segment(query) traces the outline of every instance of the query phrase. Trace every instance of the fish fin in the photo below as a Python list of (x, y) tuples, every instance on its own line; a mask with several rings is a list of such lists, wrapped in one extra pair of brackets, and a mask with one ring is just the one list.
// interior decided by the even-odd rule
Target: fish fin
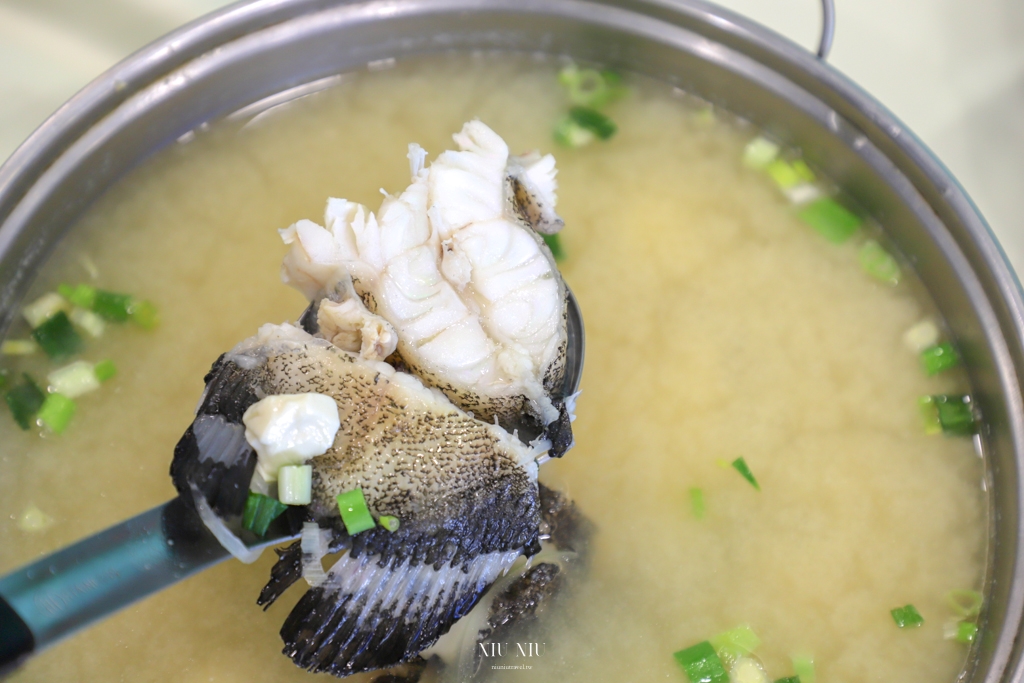
[(539, 497), (542, 537), (552, 542), (558, 550), (574, 552), (585, 559), (588, 542), (593, 532), (593, 523), (579, 511), (575, 503), (559, 492), (539, 482)]
[[(494, 599), (490, 606), (486, 627), (479, 632), (477, 643), (508, 642), (513, 631), (527, 626), (538, 619), (538, 612), (542, 612), (553, 600), (560, 590), (564, 582), (564, 577), (558, 564), (551, 562), (544, 562), (527, 570), (503, 589)], [(474, 647), (474, 654), (478, 655), (480, 650)]]
[(413, 660), (449, 629), (454, 622), (469, 612), (495, 579), (513, 563), (520, 553), (516, 551), (480, 555), (461, 566), (446, 565), (438, 569), (429, 564), (414, 564), (410, 561), (381, 565), (378, 557), (344, 555), (331, 569), (324, 584), (308, 591), (299, 601), (282, 626), (281, 635), (285, 644), (284, 652), (299, 666), (313, 672), (328, 672), (337, 676), (390, 667)]
[(242, 514), (257, 461), (255, 453), (245, 439), (242, 416), (247, 408), (258, 400), (255, 374), (240, 367), (222, 355), (205, 378), (206, 388), (195, 418), (175, 447), (170, 471), (173, 483), (184, 500), (191, 501), (191, 491), (193, 487), (199, 490), (216, 513), (222, 517)]
[(262, 590), (257, 600), (257, 605), (261, 606), (266, 610), (292, 585), (302, 577), (302, 562), (301, 541), (297, 541), (283, 548), (275, 548), (275, 552), (278, 556), (278, 560), (271, 570), (271, 579)]
[(572, 419), (567, 402), (563, 401), (559, 406), (559, 414), (557, 419), (547, 426), (546, 436), (550, 440), (552, 445), (549, 451), (550, 457), (557, 458), (563, 455), (574, 446), (574, 438), (571, 425)]

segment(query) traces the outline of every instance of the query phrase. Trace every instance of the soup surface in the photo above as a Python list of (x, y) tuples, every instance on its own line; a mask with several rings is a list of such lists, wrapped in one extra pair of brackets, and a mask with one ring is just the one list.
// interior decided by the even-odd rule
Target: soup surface
[[(120, 374), (100, 391), (81, 398), (75, 419), (61, 437), (20, 431), (5, 412), (0, 421), (0, 574), (172, 497), (167, 471), (174, 445), (191, 420), (205, 373), (217, 356), (267, 322), (294, 320), (307, 303), (277, 276), (284, 249), (276, 231), (303, 217), (319, 222), (327, 196), (345, 197), (377, 208), (381, 189), (398, 192), (408, 184), (407, 144), (415, 140), (436, 156), (465, 121), (478, 117), (503, 136), (516, 153), (536, 148), (557, 154), (566, 259), (561, 266), (586, 319), (587, 354), (573, 451), (542, 468), (541, 479), (571, 495), (596, 526), (589, 573), (528, 640), (543, 643), (540, 656), (524, 659), (511, 652), (498, 664), (531, 668), (492, 670), (501, 680), (578, 681), (685, 680), (671, 653), (740, 624), (749, 624), (763, 641), (757, 652), (772, 679), (793, 675), (792, 654), (813, 655), (818, 681), (953, 681), (965, 662), (966, 646), (943, 638), (947, 591), (978, 588), (983, 575), (987, 528), (981, 464), (969, 440), (924, 435), (915, 401), (922, 395), (967, 389), (957, 373), (928, 378), (900, 339), (929, 310), (902, 285), (892, 288), (864, 275), (852, 244), (832, 245), (795, 218), (792, 207), (764, 175), (741, 165), (744, 145), (755, 133), (738, 124), (714, 122), (663, 85), (633, 79), (629, 97), (608, 107), (620, 130), (612, 140), (570, 150), (555, 148), (550, 130), (568, 108), (552, 63), (505, 58), (433, 58), (381, 72), (347, 75), (331, 88), (257, 115), (236, 117), (171, 147), (105, 194), (63, 243), (36, 285), (36, 295), (75, 281), (137, 294), (159, 304), (163, 325), (153, 332), (114, 326), (83, 354), (90, 361), (115, 358)], [(13, 676), (13, 681), (288, 681), (311, 677), (282, 656), (278, 628), (302, 589), (296, 586), (265, 614), (254, 604), (274, 559), (268, 552), (252, 567), (231, 560), (147, 600), (35, 657)], [(897, 629), (889, 610), (912, 602), (926, 619), (919, 629)], [(43, 531), (24, 531), (16, 521), (32, 505), (56, 520)], [(742, 455), (760, 484), (759, 492), (727, 464)], [(702, 519), (691, 510), (690, 489), (701, 488), (707, 508)], [(18, 366), (44, 377), (46, 361), (28, 358)], [(99, 276), (91, 281), (81, 257), (93, 261)]]

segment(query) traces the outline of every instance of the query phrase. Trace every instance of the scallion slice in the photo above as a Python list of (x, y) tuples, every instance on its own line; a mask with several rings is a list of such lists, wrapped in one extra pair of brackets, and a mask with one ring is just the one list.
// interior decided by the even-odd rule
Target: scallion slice
[(296, 466), (282, 466), (278, 471), (278, 495), (280, 502), (289, 505), (309, 505), (311, 500), (312, 465), (298, 465)]
[(861, 219), (833, 199), (829, 198), (822, 198), (807, 205), (798, 212), (798, 216), (806, 223), (816, 230), (829, 241), (837, 244), (845, 242), (856, 232), (861, 223)]
[(287, 509), (286, 505), (271, 497), (250, 491), (244, 509), (242, 523), (243, 528), (250, 530), (257, 535), (261, 537), (265, 535), (270, 524)]
[(400, 521), (398, 517), (387, 515), (382, 515), (378, 520), (381, 526), (388, 530), (390, 532), (396, 532), (400, 527)]
[(946, 624), (942, 634), (946, 640), (954, 640), (958, 643), (962, 643), (969, 645), (974, 642), (974, 638), (978, 635), (978, 625), (973, 622), (953, 622), (950, 624)]
[(863, 270), (870, 276), (879, 281), (893, 286), (899, 283), (901, 276), (901, 269), (893, 256), (874, 240), (869, 239), (859, 248), (858, 259)]
[(591, 132), (597, 137), (602, 140), (606, 140), (612, 137), (617, 131), (617, 126), (609, 117), (594, 109), (586, 107), (576, 106), (570, 109), (569, 118), (582, 128)]
[(796, 654), (791, 656), (792, 665), (798, 679), (803, 683), (815, 683), (815, 668), (813, 655), (809, 654)]
[(894, 621), (899, 628), (913, 628), (920, 627), (924, 622), (923, 618), (915, 607), (911, 603), (901, 607), (895, 608), (890, 611)]
[(76, 410), (76, 404), (72, 399), (59, 393), (50, 393), (45, 399), (36, 416), (38, 421), (56, 435), (63, 433), (67, 427)]
[(939, 419), (938, 409), (932, 396), (925, 396), (918, 399), (918, 406), (922, 422), (924, 433), (928, 435), (934, 435), (942, 433), (942, 425)]
[(932, 321), (928, 319), (924, 319), (915, 324), (904, 333), (903, 340), (904, 344), (912, 351), (919, 353), (924, 350), (939, 343), (940, 332), (936, 324)]
[(66, 313), (59, 311), (33, 330), (32, 335), (35, 340), (47, 355), (52, 359), (59, 360), (66, 358), (78, 352), (82, 347), (83, 343), (81, 338), (74, 329)]
[(356, 489), (340, 494), (336, 498), (340, 513), (346, 529), (351, 536), (367, 530), (374, 528), (376, 524), (367, 506), (363, 492), (361, 488)]
[(543, 241), (544, 241), (551, 251), (554, 258), (558, 263), (565, 259), (565, 253), (558, 234), (542, 234)]
[(723, 661), (733, 661), (745, 656), (752, 654), (761, 643), (760, 639), (749, 625), (744, 624), (711, 638), (710, 642)]
[(0, 346), (0, 352), (4, 355), (21, 356), (34, 354), (39, 348), (35, 341), (30, 339), (23, 340), (5, 340)]
[(94, 373), (96, 377), (101, 383), (105, 382), (114, 377), (117, 373), (116, 367), (112, 360), (107, 359), (98, 363), (94, 366)]
[(100, 388), (101, 383), (96, 375), (94, 366), (86, 361), (80, 360), (52, 371), (47, 375), (50, 391), (72, 399)]
[(801, 683), (800, 676), (793, 676), (789, 677), (778, 679), (773, 683)]
[(698, 487), (691, 487), (689, 491), (691, 510), (694, 517), (699, 520), (703, 519), (706, 515), (706, 505), (703, 490)]
[(23, 315), (28, 322), (31, 328), (35, 328), (40, 326), (60, 311), (66, 311), (69, 307), (67, 302), (63, 297), (56, 293), (51, 292), (43, 295), (23, 308)]
[(946, 601), (950, 608), (958, 617), (965, 618), (971, 618), (979, 615), (984, 601), (983, 595), (980, 592), (972, 590), (953, 590), (946, 594)]
[(90, 310), (78, 307), (74, 307), (69, 316), (71, 321), (79, 328), (83, 329), (91, 338), (98, 338), (103, 335), (105, 328), (105, 322), (99, 315)]
[(920, 354), (920, 358), (925, 371), (928, 376), (933, 376), (958, 365), (959, 361), (959, 357), (952, 345), (948, 341), (925, 349)]
[(556, 125), (553, 135), (556, 142), (566, 147), (573, 148), (581, 147), (593, 142), (596, 138), (595, 134), (579, 125), (568, 116), (566, 116)]
[(147, 300), (133, 301), (129, 313), (132, 322), (145, 330), (151, 330), (156, 328), (159, 324), (159, 315), (157, 307), (151, 302)]
[(816, 176), (812, 170), (803, 159), (796, 159), (790, 163), (790, 164), (795, 173), (805, 182), (810, 183), (816, 181)]
[(742, 456), (731, 462), (731, 466), (739, 472), (756, 490), (760, 491), (760, 487), (756, 479)]
[(951, 435), (966, 436), (972, 435), (975, 430), (974, 417), (969, 395), (935, 395), (931, 397), (937, 409), (938, 417), (943, 433)]
[(675, 652), (673, 656), (677, 662), (683, 669), (691, 683), (729, 683), (729, 677), (721, 661), (710, 642), (704, 641), (686, 649)]
[(791, 164), (781, 159), (776, 159), (765, 167), (765, 171), (781, 190), (785, 190), (799, 185), (803, 180), (799, 173), (795, 170)]
[(95, 312), (107, 320), (114, 322), (125, 322), (129, 320), (131, 313), (133, 301), (133, 296), (96, 289), (92, 308)]
[(599, 71), (592, 69), (581, 69), (575, 65), (569, 65), (559, 72), (558, 80), (566, 89), (570, 102), (575, 105), (599, 108), (626, 94), (627, 90), (621, 84), (621, 76), (617, 73), (609, 70)]
[(780, 150), (779, 145), (763, 137), (756, 137), (747, 144), (744, 150), (742, 161), (745, 166), (754, 169), (764, 169), (775, 160)]
[(80, 284), (73, 287), (69, 285), (63, 284), (58, 287), (58, 292), (71, 303), (84, 309), (92, 309), (95, 302), (97, 291), (95, 288), (84, 284)]
[(8, 391), (5, 395), (5, 400), (17, 424), (24, 430), (28, 430), (32, 424), (36, 413), (44, 403), (45, 395), (28, 374), (24, 373), (22, 377), (22, 382)]

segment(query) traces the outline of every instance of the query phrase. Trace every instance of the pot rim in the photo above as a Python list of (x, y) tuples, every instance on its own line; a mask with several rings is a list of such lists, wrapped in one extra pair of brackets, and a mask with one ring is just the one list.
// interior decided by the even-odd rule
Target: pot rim
[[(487, 0), (245, 0), (198, 19), (141, 49), (93, 80), (43, 122), (0, 168), (0, 218), (7, 219), (30, 190), (68, 148), (123, 103), (195, 59), (246, 35), (338, 5), (362, 6), (383, 19), (401, 8), (428, 13), (490, 11), (500, 5), (504, 11), (552, 13), (555, 6), (573, 6), (579, 18), (587, 6), (609, 7), (691, 30), (700, 26), (700, 34), (768, 68), (795, 85), (810, 92), (865, 135), (897, 166), (941, 223), (963, 227), (956, 247), (965, 251), (966, 267), (985, 276), (975, 297), (984, 297), (993, 308), (985, 320), (986, 327), (999, 333), (992, 352), (1008, 406), (1010, 435), (1018, 473), (1024, 460), (1024, 411), (1020, 390), (1024, 373), (1024, 297), (1017, 277), (987, 223), (958, 182), (932, 152), (887, 109), (839, 71), (815, 58), (813, 54), (770, 30), (732, 12), (700, 0), (522, 0), (516, 3)], [(1022, 680), (1024, 669), (1017, 638), (1024, 609), (1024, 582), (1015, 579), (1008, 596), (1004, 626), (999, 633), (984, 681)], [(1018, 512), (1013, 575), (1024, 562), (1024, 528)], [(0, 223), (0, 254), (10, 248), (18, 231)], [(1014, 486), (1018, 511), (1024, 496), (1020, 481)], [(8, 321), (0, 318), (0, 333)], [(0, 309), (8, 299), (0, 295)]]

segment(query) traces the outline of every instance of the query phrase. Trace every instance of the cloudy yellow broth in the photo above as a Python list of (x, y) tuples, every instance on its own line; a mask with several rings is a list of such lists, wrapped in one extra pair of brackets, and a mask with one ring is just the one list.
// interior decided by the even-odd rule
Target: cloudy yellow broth
[[(532, 668), (494, 671), (503, 681), (686, 681), (671, 653), (740, 624), (749, 624), (763, 641), (757, 652), (772, 679), (793, 675), (792, 654), (814, 656), (818, 683), (953, 681), (966, 661), (967, 647), (943, 638), (947, 591), (981, 586), (986, 549), (986, 508), (982, 465), (969, 440), (924, 435), (916, 406), (919, 395), (967, 390), (960, 375), (927, 378), (900, 337), (930, 310), (903, 285), (893, 288), (870, 279), (857, 264), (856, 244), (829, 244), (796, 218), (790, 204), (765, 176), (740, 164), (743, 148), (755, 131), (691, 105), (664, 85), (632, 79), (630, 96), (607, 109), (620, 127), (614, 139), (575, 150), (556, 148), (550, 131), (569, 106), (556, 81), (556, 64), (506, 58), (441, 58), (346, 76), (322, 92), (264, 112), (225, 121), (171, 146), (104, 195), (65, 240), (35, 284), (36, 295), (69, 281), (150, 297), (163, 313), (157, 332), (113, 326), (83, 354), (88, 360), (115, 359), (120, 374), (98, 392), (84, 396), (66, 434), (46, 437), (19, 430), (6, 412), (0, 419), (0, 573), (169, 499), (174, 493), (168, 474), (173, 446), (189, 423), (211, 361), (264, 323), (296, 319), (306, 302), (278, 279), (284, 248), (276, 231), (302, 218), (320, 221), (328, 195), (379, 206), (381, 188), (396, 193), (409, 183), (407, 144), (419, 141), (433, 156), (452, 145), (451, 134), (476, 116), (502, 134), (516, 153), (536, 148), (557, 154), (566, 259), (561, 265), (586, 317), (587, 353), (573, 451), (543, 468), (542, 479), (570, 494), (596, 526), (589, 573), (527, 639), (543, 644), (541, 656), (488, 662)], [(295, 681), (312, 678), (282, 655), (278, 628), (303, 587), (298, 584), (265, 614), (254, 603), (274, 560), (269, 552), (254, 566), (228, 561), (93, 626), (27, 662), (12, 681)], [(889, 611), (911, 602), (926, 619), (919, 629), (898, 630)], [(56, 522), (43, 531), (23, 531), (18, 519), (34, 505)], [(742, 455), (761, 485), (757, 491), (727, 464)], [(707, 514), (694, 517), (690, 489), (702, 489)], [(44, 360), (6, 362), (44, 375)], [(99, 276), (92, 281), (82, 260), (94, 263)]]

